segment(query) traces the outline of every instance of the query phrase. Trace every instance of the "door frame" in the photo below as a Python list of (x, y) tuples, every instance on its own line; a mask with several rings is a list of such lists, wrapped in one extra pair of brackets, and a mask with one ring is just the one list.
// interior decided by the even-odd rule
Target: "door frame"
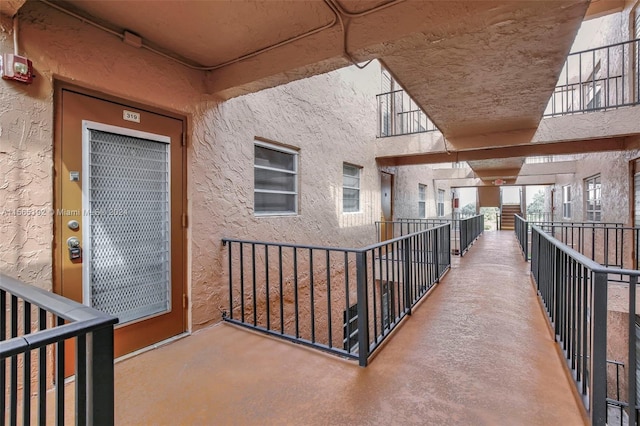
[[(181, 208), (183, 213), (181, 218), (182, 226), (181, 241), (183, 249), (180, 258), (183, 266), (182, 271), (183, 316), (182, 320), (185, 332), (190, 331), (189, 312), (190, 284), (188, 280), (188, 263), (190, 248), (188, 244), (188, 210), (187, 153), (188, 149), (187, 134), (190, 128), (189, 123), (189, 117), (180, 113), (160, 108), (101, 92), (61, 80), (54, 79), (54, 124), (53, 157), (54, 174), (53, 185), (53, 237), (52, 247), (53, 269), (52, 274), (53, 282), (52, 289), (54, 293), (61, 294), (62, 268), (62, 247), (58, 246), (61, 241), (60, 234), (64, 225), (62, 215), (55, 214), (62, 204), (62, 148), (62, 93), (66, 90), (129, 108), (168, 117), (182, 122), (183, 135), (181, 143), (182, 147), (181, 166), (182, 191)], [(171, 179), (178, 178), (174, 175)]]

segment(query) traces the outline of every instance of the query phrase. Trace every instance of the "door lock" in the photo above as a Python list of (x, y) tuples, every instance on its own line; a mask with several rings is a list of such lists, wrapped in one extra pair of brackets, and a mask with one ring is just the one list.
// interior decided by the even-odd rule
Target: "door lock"
[(70, 260), (74, 260), (79, 259), (82, 257), (82, 250), (80, 244), (80, 242), (77, 237), (70, 237), (67, 239), (67, 243), (69, 251), (69, 256)]

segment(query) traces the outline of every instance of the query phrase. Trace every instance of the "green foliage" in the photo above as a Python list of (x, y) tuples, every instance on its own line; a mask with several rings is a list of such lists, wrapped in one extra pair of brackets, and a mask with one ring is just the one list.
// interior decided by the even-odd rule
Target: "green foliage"
[(527, 206), (527, 215), (541, 215), (544, 211), (545, 194), (543, 190), (539, 190), (538, 192), (534, 194), (532, 202)]

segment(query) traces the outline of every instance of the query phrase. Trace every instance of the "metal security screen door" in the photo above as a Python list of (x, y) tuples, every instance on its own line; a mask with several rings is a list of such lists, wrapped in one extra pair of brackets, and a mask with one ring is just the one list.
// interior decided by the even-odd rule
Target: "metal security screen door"
[(171, 311), (171, 243), (170, 162), (169, 137), (85, 121), (83, 125), (83, 207), (85, 219), (83, 238), (85, 245), (83, 269), (83, 302), (95, 308), (118, 317), (121, 325)]

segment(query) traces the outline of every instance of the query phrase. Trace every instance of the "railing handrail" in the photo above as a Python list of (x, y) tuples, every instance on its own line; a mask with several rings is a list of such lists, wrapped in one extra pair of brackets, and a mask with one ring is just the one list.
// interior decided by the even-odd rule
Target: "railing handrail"
[(561, 85), (557, 85), (556, 84), (555, 89), (562, 89), (567, 88), (571, 86), (575, 86), (582, 85), (580, 86), (588, 85), (592, 83), (601, 82), (614, 79), (622, 78), (624, 76), (621, 74), (619, 75), (615, 75), (603, 78), (594, 79), (590, 79), (582, 81), (577, 81), (572, 83), (568, 83)]
[[(381, 242), (372, 244), (361, 248), (354, 248), (334, 247), (286, 243), (259, 241), (228, 238), (222, 238), (223, 245), (229, 242), (234, 243), (250, 244), (272, 246), (277, 246), (291, 248), (313, 250), (319, 250), (334, 251), (346, 253), (361, 253), (403, 240), (431, 230), (440, 228), (445, 226), (449, 226), (449, 224), (442, 224), (408, 234)], [(375, 222), (378, 223), (385, 223), (383, 222)]]
[(628, 41), (619, 42), (611, 44), (583, 50), (582, 51), (572, 52), (567, 55), (567, 58), (574, 55), (578, 55), (582, 54), (596, 51), (601, 49), (619, 46), (621, 45), (633, 43), (638, 42), (640, 42), (640, 38), (636, 38), (638, 39), (626, 40)]
[(379, 97), (382, 96), (386, 96), (397, 93), (402, 92), (406, 92), (402, 89), (397, 89), (392, 91), (380, 93), (375, 96)]
[(530, 224), (532, 228), (536, 230), (540, 235), (558, 248), (558, 249), (582, 264), (595, 273), (610, 273), (621, 274), (640, 277), (640, 270), (633, 270), (610, 267), (605, 267), (575, 250), (571, 248), (566, 244), (550, 235), (535, 224)]
[(0, 288), (34, 305), (42, 308), (53, 314), (66, 320), (74, 322), (87, 321), (97, 321), (102, 325), (113, 325), (118, 322), (118, 318), (59, 295), (34, 286), (23, 283), (16, 279), (0, 273)]

